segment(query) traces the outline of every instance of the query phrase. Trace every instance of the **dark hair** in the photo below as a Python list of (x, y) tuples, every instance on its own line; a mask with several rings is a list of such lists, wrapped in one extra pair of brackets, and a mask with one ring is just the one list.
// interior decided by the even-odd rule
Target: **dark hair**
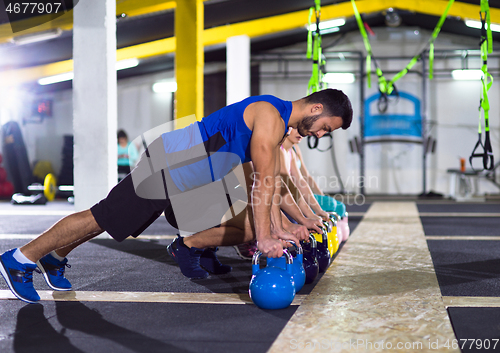
[(117, 138), (119, 139), (120, 138), (126, 138), (128, 141), (128, 137), (124, 130), (119, 130), (117, 134)]
[(341, 90), (333, 89), (327, 89), (315, 92), (304, 98), (306, 103), (321, 103), (326, 114), (330, 116), (338, 116), (342, 118), (343, 122), (342, 129), (347, 129), (351, 125), (353, 113), (351, 103), (349, 99)]

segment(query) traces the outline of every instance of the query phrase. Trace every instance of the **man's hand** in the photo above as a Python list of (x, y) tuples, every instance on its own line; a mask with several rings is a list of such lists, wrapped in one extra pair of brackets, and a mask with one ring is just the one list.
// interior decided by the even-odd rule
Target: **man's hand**
[(322, 218), (318, 217), (316, 219), (316, 216), (313, 220), (313, 218), (305, 218), (305, 220), (302, 224), (309, 229), (321, 234), (322, 232), (323, 223), (322, 222)]
[(309, 237), (309, 234), (308, 227), (304, 225), (302, 225), (291, 223), (286, 223), (288, 224), (284, 225), (285, 230), (294, 235), (297, 239), (302, 240), (308, 241)]
[(322, 221), (328, 221), (330, 220), (329, 216), (331, 216), (326, 212), (322, 210), (318, 212), (315, 214), (319, 216), (324, 220)]
[(272, 237), (267, 237), (256, 241), (259, 250), (267, 257), (281, 257), (283, 254), (283, 245), (281, 241)]
[(298, 238), (293, 234), (287, 231), (282, 228), (278, 229), (273, 230), (271, 235), (273, 238), (277, 238), (282, 241), (283, 246), (286, 247), (291, 246), (290, 244), (285, 241), (289, 240), (292, 241), (298, 244), (299, 242)]

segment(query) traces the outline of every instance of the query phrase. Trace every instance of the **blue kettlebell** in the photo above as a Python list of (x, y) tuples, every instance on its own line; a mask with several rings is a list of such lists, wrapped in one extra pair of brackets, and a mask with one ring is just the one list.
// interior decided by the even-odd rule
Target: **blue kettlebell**
[(318, 262), (319, 268), (319, 272), (321, 273), (325, 272), (328, 267), (330, 264), (331, 257), (330, 254), (328, 247), (328, 242), (326, 230), (324, 227), (322, 230), (322, 234), (317, 236), (321, 237), (321, 241), (318, 241), (318, 239), (316, 236), (317, 244), (317, 255), (316, 257)]
[[(303, 250), (301, 246), (297, 246), (294, 241), (287, 241), (294, 245), (297, 250), (297, 254), (293, 261), (293, 277), (295, 284), (295, 288), (297, 294), (300, 291), (305, 283), (306, 279), (306, 274), (303, 265)], [(268, 258), (267, 261), (268, 266), (272, 266), (279, 267), (285, 269), (286, 267), (286, 260), (283, 256), (279, 258)]]
[(310, 243), (303, 246), (303, 265), (306, 275), (305, 283), (308, 284), (313, 283), (319, 272), (319, 265), (316, 258), (317, 252), (317, 242), (313, 235), (309, 235), (310, 239)]
[(259, 258), (263, 254), (259, 251), (254, 254), (252, 261), (252, 277), (249, 286), (249, 294), (252, 300), (259, 308), (266, 309), (283, 309), (288, 307), (292, 302), (296, 293), (293, 275), (293, 259), (286, 249), (283, 249), (284, 256), (286, 257), (286, 270), (282, 268), (268, 265), (261, 270), (259, 264)]

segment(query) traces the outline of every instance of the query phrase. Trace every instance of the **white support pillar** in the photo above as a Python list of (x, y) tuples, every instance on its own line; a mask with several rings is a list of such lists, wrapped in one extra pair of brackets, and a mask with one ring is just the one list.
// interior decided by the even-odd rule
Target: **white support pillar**
[(74, 164), (74, 181), (75, 207), (77, 211), (88, 208), (106, 196), (109, 191), (117, 182), (117, 94), (116, 63), (116, 0), (87, 0), (80, 1), (74, 9), (73, 46), (74, 71), (73, 94)]
[(239, 101), (250, 96), (250, 38), (245, 35), (229, 37), (226, 42), (227, 50), (227, 87), (227, 97), (226, 104), (229, 105)]

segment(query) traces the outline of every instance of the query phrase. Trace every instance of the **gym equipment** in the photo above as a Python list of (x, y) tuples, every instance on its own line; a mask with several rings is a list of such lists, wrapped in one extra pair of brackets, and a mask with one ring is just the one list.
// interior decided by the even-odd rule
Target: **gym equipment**
[(340, 248), (340, 243), (342, 243), (344, 235), (343, 234), (343, 229), (340, 225), (342, 218), (339, 216), (336, 227), (337, 231), (338, 244)]
[(0, 197), (10, 198), (13, 194), (14, 192), (14, 188), (13, 184), (8, 181), (6, 181), (1, 183), (0, 184)]
[(350, 229), (348, 223), (348, 214), (349, 213), (345, 212), (344, 217), (343, 216), (339, 222), (338, 221), (338, 226), (341, 230), (342, 237), (342, 241), (346, 241), (349, 237), (350, 233)]
[[(306, 274), (303, 265), (303, 247), (299, 246), (292, 241), (287, 241), (294, 245), (297, 250), (297, 253), (293, 260), (293, 277), (295, 284), (295, 288), (297, 294), (300, 291), (305, 283), (306, 279)], [(283, 256), (279, 258), (267, 258), (267, 265), (270, 266), (280, 267), (281, 268), (286, 269), (286, 260)]]
[(302, 246), (303, 250), (303, 265), (306, 276), (305, 280), (305, 284), (309, 284), (313, 282), (316, 278), (319, 272), (319, 265), (316, 258), (317, 248), (317, 243), (315, 238), (310, 234), (309, 236), (310, 240), (310, 244), (305, 244)]
[(62, 165), (58, 177), (58, 181), (60, 185), (74, 185), (73, 171), (74, 169), (73, 159), (74, 155), (73, 150), (74, 142), (73, 135), (65, 135), (63, 144), (62, 153)]
[(4, 168), (0, 167), (0, 183), (7, 181), (7, 173)]
[(32, 183), (33, 177), (25, 145), (19, 124), (17, 122), (11, 121), (2, 126), (2, 144), (3, 158), (5, 161), (5, 168), (7, 172), (8, 178), (14, 185), (14, 191), (18, 193), (25, 192), (28, 185)]
[(337, 217), (337, 219), (330, 217), (330, 222), (324, 222), (330, 225), (329, 229), (331, 230), (327, 232), (327, 240), (328, 248), (331, 258), (338, 251), (340, 244), (341, 241), (339, 240), (338, 233), (337, 221), (340, 217), (335, 213), (335, 217)]
[[(488, 0), (481, 0), (481, 8), (480, 17), (482, 25), (481, 28), (481, 39), (480, 44), (481, 52), (481, 56), (483, 64), (481, 68), (483, 75), (481, 79), (482, 83), (482, 90), (480, 99), (479, 110), (478, 140), (469, 158), (469, 161), (472, 169), (476, 171), (489, 170), (494, 170), (494, 157), (490, 140), (489, 115), (490, 106), (488, 96), (488, 92), (493, 82), (493, 76), (488, 72), (487, 61), (487, 57), (489, 53), (492, 53), (492, 40), (489, 5)], [(472, 162), (476, 158), (481, 158), (483, 163), (483, 169), (479, 170), (475, 169)], [(484, 145), (482, 141), (481, 116), (481, 109), (484, 113), (485, 135)], [(482, 152), (475, 153), (478, 148), (482, 148)], [(483, 17), (483, 12), (485, 13), (484, 18)]]
[(315, 238), (317, 242), (317, 248), (316, 257), (318, 262), (319, 268), (319, 273), (325, 272), (330, 264), (331, 256), (328, 247), (327, 238), (327, 234), (326, 229), (323, 228), (322, 234), (312, 233)]
[(20, 193), (17, 193), (13, 194), (11, 199), (11, 203), (15, 205), (45, 205), (47, 201), (46, 197), (42, 194), (30, 195), (28, 196)]
[[(312, 75), (308, 84), (308, 94), (316, 92), (323, 88), (323, 83), (324, 67), (326, 63), (322, 58), (322, 49), (321, 45), (322, 41), (320, 31), (320, 17), (321, 9), (320, 0), (315, 0), (315, 6), (309, 9), (309, 16), (308, 23), (309, 25), (307, 47), (307, 58), (313, 60), (312, 71)], [(316, 29), (313, 34), (311, 23), (313, 12), (315, 13), (316, 21)]]
[(73, 192), (75, 186), (69, 185), (60, 185), (59, 188), (56, 184), (56, 179), (53, 174), (49, 173), (45, 177), (43, 185), (37, 184), (33, 184), (28, 186), (28, 190), (33, 191), (42, 191), (47, 200), (50, 201), (54, 200), (57, 191), (68, 191)]
[(12, 183), (7, 179), (7, 173), (5, 169), (1, 166), (3, 159), (2, 155), (0, 153), (0, 198), (10, 198), (14, 192), (14, 187)]
[(286, 249), (283, 249), (283, 253), (286, 258), (286, 270), (279, 267), (268, 266), (260, 270), (259, 262), (259, 258), (263, 254), (259, 251), (254, 254), (252, 261), (252, 277), (249, 286), (249, 294), (252, 300), (259, 308), (266, 309), (283, 309), (289, 306), (292, 302), (296, 294), (293, 276), (293, 259)]
[[(394, 83), (407, 74), (410, 69), (420, 60), (425, 51), (423, 51), (412, 58), (409, 64), (389, 81), (384, 77), (383, 73), (373, 55), (364, 24), (360, 14), (355, 4), (355, 0), (351, 0), (351, 1), (358, 27), (363, 38), (364, 45), (367, 52), (366, 63), (366, 71), (368, 88), (371, 88), (371, 65), (372, 57), (376, 68), (376, 73), (378, 77), (378, 83), (380, 95), (378, 107), (380, 113), (385, 113), (388, 106), (388, 98), (390, 95), (399, 96)], [(450, 0), (445, 10), (435, 28), (429, 41), (430, 48), (429, 55), (429, 78), (433, 79), (434, 43), (438, 35), (450, 9), (454, 2), (454, 0)]]

